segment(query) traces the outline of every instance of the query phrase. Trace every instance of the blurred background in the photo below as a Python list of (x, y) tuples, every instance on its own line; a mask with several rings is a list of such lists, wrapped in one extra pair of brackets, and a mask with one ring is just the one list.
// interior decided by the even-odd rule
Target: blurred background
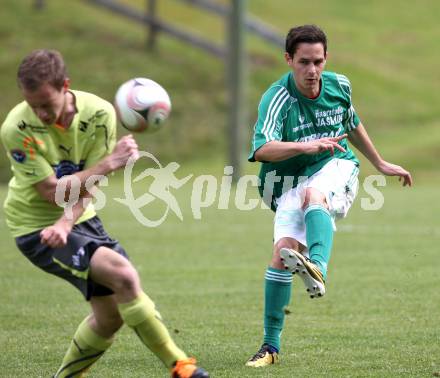
[[(162, 84), (169, 92), (173, 105), (172, 115), (165, 128), (155, 135), (137, 135), (141, 148), (166, 161), (213, 160), (225, 165), (228, 159), (228, 112), (231, 108), (227, 86), (227, 60), (162, 33), (156, 34), (153, 48), (149, 47), (149, 28), (97, 5), (92, 1), (42, 0), (2, 0), (0, 10), (0, 120), (21, 99), (15, 80), (17, 66), (25, 55), (35, 48), (54, 48), (63, 52), (74, 88), (92, 92), (111, 101), (119, 85), (130, 78), (140, 76), (148, 77)], [(438, 144), (440, 137), (438, 113), (440, 75), (438, 69), (438, 48), (440, 3), (433, 0), (421, 0), (410, 6), (399, 0), (331, 1), (252, 0), (244, 3), (247, 16), (265, 24), (282, 41), (289, 28), (297, 24), (316, 23), (326, 31), (329, 39), (329, 56), (327, 69), (346, 74), (352, 82), (354, 104), (376, 145), (386, 158), (413, 170), (416, 178), (434, 175), (440, 155)], [(242, 122), (241, 158), (245, 169), (257, 169), (245, 163), (259, 99), (264, 90), (287, 70), (283, 57), (283, 48), (248, 32), (245, 36), (246, 58), (243, 106), (245, 118)], [(161, 22), (204, 39), (216, 46), (227, 47), (229, 33), (227, 18), (193, 5), (199, 1), (156, 0), (155, 15)], [(149, 0), (114, 0), (111, 2), (129, 7), (142, 16), (146, 14)], [(0, 177), (4, 182), (10, 175), (4, 152), (0, 158)], [(207, 1), (220, 7), (230, 6), (230, 1)], [(372, 173), (371, 168), (365, 163), (363, 174)]]

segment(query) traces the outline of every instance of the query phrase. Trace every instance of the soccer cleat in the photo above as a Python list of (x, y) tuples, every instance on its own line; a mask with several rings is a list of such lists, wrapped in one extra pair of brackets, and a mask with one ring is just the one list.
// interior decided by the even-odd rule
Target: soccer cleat
[(209, 378), (209, 374), (203, 369), (196, 366), (196, 360), (193, 358), (189, 358), (177, 361), (171, 372), (171, 378)]
[(319, 268), (306, 257), (300, 253), (292, 249), (285, 248), (281, 248), (280, 255), (281, 260), (284, 265), (286, 270), (290, 271), (293, 274), (298, 273), (302, 279), (311, 298), (318, 297), (322, 297), (325, 293), (325, 282), (322, 274)]
[(259, 351), (252, 357), (246, 362), (246, 366), (253, 367), (262, 367), (274, 364), (279, 362), (279, 357), (277, 352), (267, 344), (263, 344)]

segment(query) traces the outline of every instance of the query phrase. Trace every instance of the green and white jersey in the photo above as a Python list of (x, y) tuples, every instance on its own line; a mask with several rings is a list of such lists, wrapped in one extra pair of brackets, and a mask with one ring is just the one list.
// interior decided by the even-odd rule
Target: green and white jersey
[[(65, 175), (70, 175), (94, 165), (113, 150), (116, 140), (116, 116), (113, 106), (108, 102), (92, 94), (79, 91), (71, 91), (75, 98), (75, 104), (77, 111), (70, 127), (66, 129), (56, 125), (45, 126), (38, 118), (26, 102), (20, 103), (9, 113), (0, 130), (1, 138), (11, 165), (13, 176), (9, 183), (8, 194), (4, 204), (7, 224), (14, 237), (21, 236), (54, 224), (62, 215), (63, 209), (44, 200), (36, 190), (34, 185), (52, 175), (59, 178)], [(77, 224), (95, 216), (95, 211), (91, 203), (77, 222)]]
[[(255, 152), (262, 146), (271, 141), (282, 141), (305, 142), (325, 137), (335, 137), (351, 131), (359, 125), (360, 120), (355, 111), (351, 99), (351, 86), (347, 76), (325, 71), (321, 75), (321, 88), (320, 95), (314, 99), (307, 98), (300, 93), (295, 84), (293, 72), (287, 73), (279, 80), (271, 85), (263, 95), (258, 108), (258, 118), (254, 128), (251, 150), (248, 160), (255, 163)], [(333, 158), (352, 160), (360, 164), (345, 139), (339, 143), (346, 149), (346, 153), (336, 150), (333, 156), (328, 152), (315, 155), (302, 154), (279, 162), (262, 162), (260, 173), (260, 192), (262, 196), (267, 174), (271, 174), (281, 178), (279, 182), (275, 181), (271, 208), (276, 209), (276, 199), (282, 195), (284, 180), (289, 175), (289, 188), (283, 188), (286, 190), (297, 185), (299, 177), (309, 177), (318, 171), (329, 161)]]

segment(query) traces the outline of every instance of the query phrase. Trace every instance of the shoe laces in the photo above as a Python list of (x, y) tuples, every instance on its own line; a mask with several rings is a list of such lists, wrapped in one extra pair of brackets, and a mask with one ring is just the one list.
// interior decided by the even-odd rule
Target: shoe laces
[(304, 259), (310, 264), (314, 266), (319, 273), (323, 281), (325, 282), (324, 277), (323, 279), (323, 275), (320, 269), (315, 263), (310, 260), (310, 258), (304, 255), (303, 254)]
[(196, 369), (196, 359), (194, 358), (186, 358), (188, 359), (178, 360), (176, 363), (172, 371), (172, 377), (179, 378), (190, 378), (192, 374)]
[(262, 345), (258, 352), (249, 360), (251, 361), (255, 361), (259, 359), (264, 357), (267, 354), (265, 353), (270, 353), (269, 347), (267, 344), (263, 344), (265, 345)]

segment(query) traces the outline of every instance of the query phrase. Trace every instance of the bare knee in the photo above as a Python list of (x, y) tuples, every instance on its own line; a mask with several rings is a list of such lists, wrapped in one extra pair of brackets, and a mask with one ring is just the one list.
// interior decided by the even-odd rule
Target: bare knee
[(116, 267), (113, 272), (112, 277), (112, 289), (117, 296), (135, 296), (139, 290), (140, 285), (138, 273), (131, 264), (123, 267)]
[(304, 198), (303, 210), (305, 210), (309, 205), (318, 204), (323, 206), (328, 209), (328, 206), (326, 198), (324, 194), (320, 191), (314, 188), (306, 188), (305, 199)]
[(94, 281), (111, 289), (114, 291), (117, 302), (128, 302), (137, 296), (141, 290), (139, 277), (137, 272), (130, 262), (126, 258), (107, 248), (101, 247), (94, 254), (91, 261), (91, 277)]
[(274, 246), (272, 259), (271, 262), (271, 267), (276, 269), (280, 269), (280, 270), (284, 269), (284, 266), (281, 261), (279, 252), (282, 248), (286, 248), (293, 249), (297, 251), (302, 251), (304, 247), (296, 240), (292, 238), (285, 237), (276, 242)]

